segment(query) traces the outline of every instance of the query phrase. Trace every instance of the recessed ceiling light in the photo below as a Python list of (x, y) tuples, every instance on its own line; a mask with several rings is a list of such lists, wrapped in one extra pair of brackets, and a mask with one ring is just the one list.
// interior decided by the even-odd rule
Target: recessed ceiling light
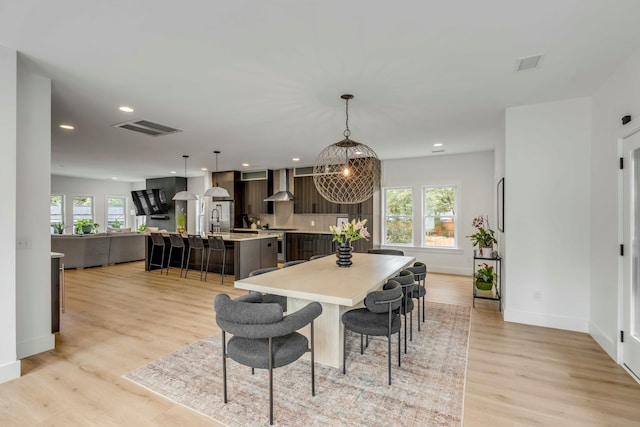
[(292, 158), (292, 161), (296, 162), (300, 161), (300, 159), (296, 157), (297, 158)]
[(443, 146), (443, 143), (434, 143), (433, 146), (435, 147), (439, 147)]
[(110, 178), (113, 180), (117, 180), (119, 178), (115, 177)]
[(121, 111), (129, 113), (134, 112), (134, 109), (130, 107), (126, 106), (120, 106), (119, 109)]
[(170, 171), (171, 174), (175, 174), (178, 172), (174, 171)]
[(251, 166), (247, 163), (243, 163), (242, 166), (244, 167), (246, 167)]
[(67, 130), (73, 130), (75, 129), (73, 125), (69, 124), (62, 124), (61, 123), (60, 128)]
[(204, 167), (200, 169), (203, 171), (207, 171), (208, 169)]

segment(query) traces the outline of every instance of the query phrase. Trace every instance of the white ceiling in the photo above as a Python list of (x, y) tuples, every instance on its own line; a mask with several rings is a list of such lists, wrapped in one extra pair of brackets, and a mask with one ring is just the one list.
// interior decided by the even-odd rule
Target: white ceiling
[[(636, 0), (449, 0), (378, 1), (374, 0), (277, 0), (203, 1), (114, 0), (97, 2), (82, 0), (1, 0), (0, 5), (0, 45), (20, 51), (27, 65), (52, 79), (52, 174), (132, 181), (169, 175), (170, 169), (184, 175), (183, 154), (189, 154), (188, 176), (202, 176), (201, 167), (215, 168), (214, 150), (221, 150), (217, 170), (279, 168), (295, 165), (291, 158), (300, 157), (299, 165), (312, 165), (322, 148), (343, 138), (345, 110), (340, 94), (354, 93), (349, 109), (352, 138), (373, 148), (381, 159), (432, 155), (434, 142), (442, 142), (446, 154), (490, 150), (503, 139), (505, 107), (591, 95), (623, 60), (640, 47), (640, 1)], [(135, 118), (143, 118), (184, 130), (180, 133), (158, 138), (119, 129), (111, 125)], [(516, 73), (517, 59), (537, 54), (545, 54), (537, 70)], [(57, 128), (62, 121), (77, 126), (71, 133)], [(119, 105), (133, 106), (135, 113), (120, 113)]]

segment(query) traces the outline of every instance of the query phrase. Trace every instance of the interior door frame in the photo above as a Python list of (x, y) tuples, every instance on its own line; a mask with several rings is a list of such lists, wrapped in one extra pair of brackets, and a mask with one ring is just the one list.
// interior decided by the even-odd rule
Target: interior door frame
[[(630, 256), (632, 248), (628, 247), (624, 255), (619, 257), (618, 268), (618, 311), (617, 315), (618, 331), (625, 331), (625, 325), (624, 307), (625, 301), (625, 256)], [(619, 239), (621, 243), (625, 242), (625, 221), (624, 223), (625, 207), (625, 170), (621, 168), (618, 175), (618, 187), (619, 191), (618, 210), (619, 225), (618, 229)], [(621, 366), (639, 383), (640, 379), (624, 364), (624, 345), (621, 341), (619, 336), (616, 335), (617, 347), (617, 358), (616, 362)], [(625, 154), (625, 140), (640, 132), (640, 125), (618, 138), (618, 152), (621, 159), (626, 159)], [(624, 168), (632, 167), (626, 160), (624, 162)]]

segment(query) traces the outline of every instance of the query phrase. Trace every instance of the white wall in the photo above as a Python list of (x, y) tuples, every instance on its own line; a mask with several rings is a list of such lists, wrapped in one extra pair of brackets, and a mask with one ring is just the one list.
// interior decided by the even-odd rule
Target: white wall
[(10, 225), (4, 231), (8, 236), (0, 257), (0, 270), (2, 274), (2, 280), (0, 286), (0, 384), (20, 376), (20, 362), (17, 358), (16, 345), (16, 229), (12, 225), (16, 223), (16, 147), (17, 141), (16, 132), (17, 112), (16, 108), (17, 92), (17, 51), (0, 46), (0, 141), (2, 141), (2, 156), (0, 156), (0, 180), (3, 184), (4, 198), (4, 203), (0, 203), (0, 219), (2, 223)]
[[(618, 179), (621, 173), (618, 167), (619, 150), (618, 141), (640, 127), (640, 50), (636, 50), (593, 96), (593, 128), (591, 170), (592, 199), (590, 209), (592, 222), (591, 233), (592, 244), (590, 256), (591, 262), (591, 306), (589, 332), (596, 340), (614, 359), (619, 360), (617, 347), (619, 330), (622, 328), (618, 316), (620, 292), (619, 284), (622, 279), (619, 273), (619, 266), (622, 260), (619, 254), (618, 246), (621, 242), (621, 213), (617, 205), (622, 196), (618, 191)], [(632, 115), (632, 121), (626, 125), (620, 124), (623, 115)]]
[[(591, 98), (580, 98), (549, 103), (510, 108), (506, 112), (505, 167), (506, 182), (505, 203), (505, 237), (508, 248), (508, 267), (503, 284), (509, 293), (505, 304), (505, 320), (510, 321), (586, 332), (588, 330), (591, 262), (590, 253), (590, 180)], [(541, 299), (535, 299), (536, 291), (540, 293)]]
[(54, 348), (54, 336), (51, 332), (51, 272), (49, 218), (49, 196), (51, 137), (51, 81), (28, 70), (23, 57), (18, 54), (17, 150), (16, 155), (17, 171), (16, 200), (16, 219), (15, 224), (18, 247), (16, 254), (16, 321), (17, 357), (22, 358)]
[(125, 207), (126, 217), (126, 224), (121, 225), (122, 228), (129, 227), (135, 230), (136, 224), (136, 219), (135, 215), (131, 215), (130, 210), (135, 209), (131, 197), (131, 191), (146, 188), (144, 183), (136, 183), (124, 182), (113, 180), (102, 180), (51, 175), (51, 179), (50, 194), (61, 194), (65, 195), (65, 234), (71, 234), (73, 221), (73, 196), (94, 196), (94, 219), (96, 223), (100, 224), (99, 231), (103, 232), (106, 231), (106, 200), (107, 196), (124, 196), (127, 200), (127, 206)]
[[(412, 159), (386, 160), (382, 162), (382, 187), (412, 186), (414, 196), (414, 212), (421, 212), (422, 190), (424, 185), (455, 184), (459, 186), (458, 215), (458, 249), (429, 249), (417, 247), (401, 247), (405, 254), (416, 257), (416, 260), (427, 264), (429, 271), (471, 275), (473, 270), (473, 249), (469, 239), (463, 237), (473, 233), (472, 219), (479, 215), (489, 215), (491, 228), (496, 229), (495, 216), (494, 155), (492, 151), (478, 153), (425, 157)], [(419, 218), (414, 217), (414, 242), (419, 245), (421, 241), (421, 230)], [(377, 222), (382, 228), (382, 221)], [(381, 228), (377, 231), (381, 234)]]

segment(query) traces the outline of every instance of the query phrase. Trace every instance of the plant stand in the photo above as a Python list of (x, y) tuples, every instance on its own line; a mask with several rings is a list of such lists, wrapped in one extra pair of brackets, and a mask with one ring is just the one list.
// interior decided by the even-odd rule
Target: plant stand
[[(499, 309), (501, 312), (501, 258), (497, 256), (480, 255), (479, 251), (474, 250), (472, 283), (473, 293), (473, 306), (475, 309), (475, 299), (497, 300)], [(492, 290), (480, 290), (476, 288), (475, 281), (476, 270), (478, 261), (494, 264), (497, 277)]]

